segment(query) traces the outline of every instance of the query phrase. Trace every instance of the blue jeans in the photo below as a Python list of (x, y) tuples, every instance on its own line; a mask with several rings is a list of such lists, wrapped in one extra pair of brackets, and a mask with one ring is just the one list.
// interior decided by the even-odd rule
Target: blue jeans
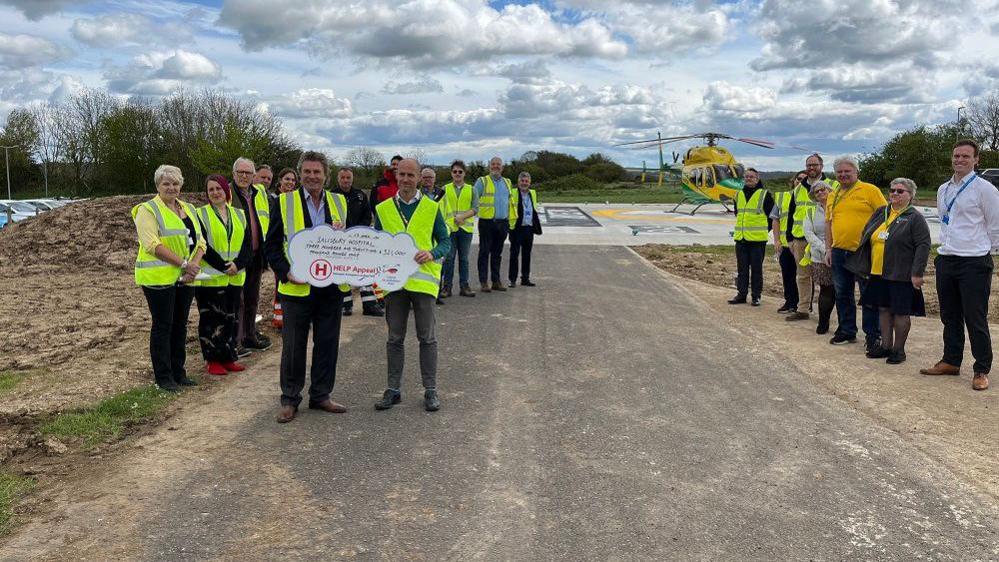
[[(831, 248), (831, 254), (833, 283), (835, 288), (838, 323), (836, 334), (850, 338), (854, 338), (857, 334), (855, 285), (859, 285), (862, 293), (866, 285), (866, 281), (855, 276), (852, 272), (845, 268), (845, 263), (853, 252), (837, 248)], [(866, 342), (872, 343), (880, 339), (879, 314), (877, 309), (865, 306), (862, 310), (862, 324)]]
[(443, 264), (443, 287), (451, 289), (454, 275), (454, 265), (456, 252), (458, 257), (459, 281), (461, 288), (469, 288), (469, 259), (470, 247), (473, 237), (472, 233), (460, 229), (451, 234), (451, 248)]

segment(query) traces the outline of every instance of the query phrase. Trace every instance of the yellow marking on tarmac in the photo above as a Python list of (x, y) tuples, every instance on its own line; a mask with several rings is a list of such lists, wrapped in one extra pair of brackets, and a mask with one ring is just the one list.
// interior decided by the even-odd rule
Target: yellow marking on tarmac
[[(685, 215), (681, 216), (669, 216), (662, 212), (651, 212), (647, 215), (642, 215), (634, 214), (636, 209), (605, 209), (592, 211), (592, 215), (598, 216), (617, 221), (629, 221), (627, 220), (637, 221), (672, 222), (699, 224), (715, 224), (734, 225), (734, 217), (729, 219), (720, 219), (704, 218), (696, 216)], [(620, 217), (621, 213), (628, 213), (630, 216)]]

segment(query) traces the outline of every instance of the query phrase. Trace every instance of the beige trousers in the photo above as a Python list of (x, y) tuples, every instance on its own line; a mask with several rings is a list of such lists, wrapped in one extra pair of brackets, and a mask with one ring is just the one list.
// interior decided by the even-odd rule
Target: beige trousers
[(800, 312), (808, 312), (812, 296), (813, 284), (809, 268), (800, 264), (801, 260), (805, 254), (806, 240), (790, 240), (788, 245), (795, 259), (796, 267), (796, 283), (799, 295), (799, 301), (796, 308)]

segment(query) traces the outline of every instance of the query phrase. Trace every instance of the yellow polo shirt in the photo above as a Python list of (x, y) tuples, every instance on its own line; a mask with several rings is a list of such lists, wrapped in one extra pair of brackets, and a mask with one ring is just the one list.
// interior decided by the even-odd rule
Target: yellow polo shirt
[(827, 200), (826, 216), (832, 227), (832, 242), (831, 247), (852, 251), (856, 251), (859, 246), (864, 228), (875, 210), (888, 204), (885, 197), (877, 187), (872, 184), (858, 181), (854, 186), (848, 189), (838, 188), (829, 195)]

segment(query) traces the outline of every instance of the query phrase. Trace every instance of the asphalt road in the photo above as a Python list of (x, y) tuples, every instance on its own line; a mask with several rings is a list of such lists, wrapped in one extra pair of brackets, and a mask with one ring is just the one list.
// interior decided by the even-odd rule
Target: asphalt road
[[(8, 544), (7, 549), (23, 548), (32, 532), (53, 537), (32, 557), (177, 559), (452, 559), (456, 560), (755, 559), (994, 559), (999, 557), (999, 508), (890, 432), (812, 385), (800, 372), (750, 348), (739, 334), (717, 321), (707, 308), (622, 247), (543, 246), (535, 252), (536, 287), (448, 300), (439, 315), (441, 412), (421, 410), (415, 334), (411, 334), (402, 405), (382, 413), (371, 408), (384, 386), (384, 325), (374, 321), (363, 324), (342, 350), (336, 398), (352, 409), (340, 417), (307, 410), (291, 424), (276, 425), (276, 376), (273, 358), (215, 399), (245, 414), (237, 424), (209, 418), (222, 403), (182, 414), (180, 418), (207, 420), (189, 439), (153, 442), (132, 453), (136, 471), (86, 498), (53, 521), (79, 520), (71, 532), (39, 524)], [(141, 474), (157, 464), (167, 467), (152, 476)], [(241, 404), (238, 393), (258, 393)], [(8, 549), (0, 558), (27, 552)]]

